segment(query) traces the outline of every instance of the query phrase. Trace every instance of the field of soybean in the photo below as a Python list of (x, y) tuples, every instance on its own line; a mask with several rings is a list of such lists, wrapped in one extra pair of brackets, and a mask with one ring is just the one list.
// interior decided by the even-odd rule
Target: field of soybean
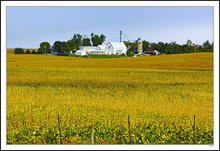
[(99, 144), (213, 144), (213, 53), (191, 53), (185, 54), (166, 55), (135, 57), (94, 59), (95, 58), (83, 58), (63, 56), (31, 55), (25, 54), (21, 55), (7, 54), (7, 144)]

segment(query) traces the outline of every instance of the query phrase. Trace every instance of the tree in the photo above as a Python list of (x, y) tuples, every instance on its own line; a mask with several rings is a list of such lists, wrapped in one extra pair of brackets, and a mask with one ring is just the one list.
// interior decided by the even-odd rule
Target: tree
[(202, 45), (198, 45), (197, 50), (196, 48), (196, 52), (202, 52), (203, 50)]
[(126, 55), (131, 57), (135, 55), (134, 54), (132, 51), (128, 50), (126, 53)]
[(68, 47), (67, 49), (68, 45), (67, 47), (67, 42), (63, 41), (65, 42), (62, 42), (61, 47), (61, 51), (59, 52), (64, 53), (68, 53)]
[(192, 46), (195, 53), (196, 53), (196, 51), (198, 47), (199, 46), (193, 43)]
[(68, 52), (72, 51), (73, 53), (76, 49), (76, 45), (72, 40), (68, 40), (67, 42), (67, 46)]
[(73, 39), (72, 37), (72, 41), (76, 44), (76, 46), (80, 47), (78, 46), (82, 46), (82, 35), (78, 34), (74, 34)]
[(189, 46), (193, 45), (192, 44), (192, 41), (191, 40), (187, 40), (187, 41), (186, 45)]
[(85, 46), (91, 46), (90, 39), (91, 38), (83, 38), (83, 42), (82, 45)]
[(17, 47), (19, 48), (15, 48), (14, 54), (24, 54), (24, 49), (22, 48)]
[(61, 48), (62, 42), (60, 41), (55, 41), (53, 45), (54, 51), (60, 53), (61, 53)]
[(96, 35), (93, 34), (95, 33), (91, 33), (91, 38), (93, 45), (93, 46), (97, 46), (100, 45), (105, 41), (106, 37), (105, 35), (101, 34), (100, 36)]
[(149, 46), (150, 46), (150, 42), (144, 40), (143, 43), (143, 51), (147, 51)]
[(98, 35), (94, 35), (94, 33), (91, 33), (91, 38), (93, 45), (94, 46), (98, 46), (99, 44), (99, 36)]
[[(50, 45), (49, 42), (41, 42), (40, 44), (40, 48), (42, 48), (47, 52), (44, 53), (51, 53)], [(46, 49), (47, 50), (45, 50), (45, 49)]]
[(192, 41), (191, 40), (187, 40), (186, 47), (185, 45), (184, 52), (188, 53), (192, 53), (193, 52)]
[(212, 41), (212, 44), (210, 46), (210, 51), (213, 52), (213, 48), (214, 44)]
[(208, 40), (203, 43), (203, 47), (204, 51), (209, 51), (211, 47), (211, 46)]
[(157, 47), (157, 51), (161, 53), (163, 52), (163, 47), (164, 43), (162, 42), (158, 42)]
[(41, 48), (38, 49), (37, 54), (44, 54), (45, 50), (45, 49), (41, 47)]
[(31, 50), (27, 49), (26, 54), (30, 54), (30, 51)]
[(157, 50), (157, 44), (155, 43), (150, 43), (151, 49), (153, 50)]
[(129, 51), (135, 53), (139, 53), (135, 50), (137, 50), (137, 44), (135, 42), (131, 43), (133, 42), (124, 41), (124, 43), (126, 46), (128, 50)]
[(34, 54), (36, 54), (36, 51), (33, 49), (31, 53)]
[(99, 45), (100, 45), (105, 41), (106, 37), (105, 35), (101, 34), (100, 36)]

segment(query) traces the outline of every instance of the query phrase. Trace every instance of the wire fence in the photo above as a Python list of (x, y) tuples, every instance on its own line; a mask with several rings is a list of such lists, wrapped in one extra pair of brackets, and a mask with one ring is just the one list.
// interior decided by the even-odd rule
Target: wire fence
[[(196, 144), (197, 141), (196, 138), (197, 129), (195, 129), (199, 126), (203, 126), (202, 125), (199, 121), (199, 125), (197, 125), (197, 119), (195, 114), (193, 117), (186, 117), (188, 118), (184, 120), (190, 119), (192, 122), (189, 124), (188, 125), (184, 123), (181, 124), (174, 120), (174, 123), (173, 121), (172, 126), (169, 124), (161, 122), (162, 123), (158, 122), (160, 124), (156, 124), (160, 130), (160, 128), (163, 129), (165, 127), (174, 129), (174, 134), (175, 138), (174, 140), (175, 144), (178, 144), (179, 134), (177, 133), (183, 128), (184, 128), (188, 127), (192, 133), (192, 140), (193, 144)], [(138, 128), (133, 125), (132, 127), (132, 122), (131, 117), (129, 114), (127, 118), (127, 124), (128, 138), (128, 144), (132, 144), (135, 142), (132, 142), (132, 137), (135, 137), (133, 136), (132, 135), (132, 129), (134, 128)], [(90, 140), (91, 144), (94, 144), (95, 136), (95, 128), (96, 124), (92, 124), (91, 127), (91, 133)], [(59, 132), (59, 139), (60, 145), (62, 142), (61, 137), (59, 116), (58, 115)], [(121, 144), (121, 137), (122, 132), (123, 131), (119, 130), (119, 133), (117, 137), (120, 138), (119, 140), (119, 144)], [(214, 117), (212, 116), (203, 116), (203, 118), (206, 117)], [(176, 118), (178, 117), (172, 116)], [(154, 124), (157, 123), (156, 121)], [(155, 119), (157, 119), (156, 117)], [(162, 125), (164, 126), (161, 126)]]

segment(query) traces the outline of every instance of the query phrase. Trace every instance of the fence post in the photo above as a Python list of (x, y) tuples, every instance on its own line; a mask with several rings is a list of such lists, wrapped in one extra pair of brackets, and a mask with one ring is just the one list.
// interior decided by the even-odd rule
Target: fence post
[(128, 123), (129, 131), (129, 135), (130, 145), (131, 143), (131, 134), (130, 129), (130, 125), (129, 114), (128, 116)]
[(177, 137), (176, 128), (176, 124), (175, 126), (175, 144), (177, 144)]
[(194, 114), (194, 119), (193, 132), (193, 144), (195, 144), (195, 116)]
[(91, 130), (91, 144), (94, 144), (94, 125), (92, 123)]
[(61, 134), (60, 125), (59, 112), (58, 115), (58, 121), (59, 133), (59, 143), (62, 144), (61, 138)]

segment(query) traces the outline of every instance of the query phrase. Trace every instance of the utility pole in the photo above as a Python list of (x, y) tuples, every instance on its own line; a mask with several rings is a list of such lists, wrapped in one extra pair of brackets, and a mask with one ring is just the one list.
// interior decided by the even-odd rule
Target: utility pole
[(123, 40), (121, 39), (122, 37), (122, 31), (120, 31), (120, 42)]

